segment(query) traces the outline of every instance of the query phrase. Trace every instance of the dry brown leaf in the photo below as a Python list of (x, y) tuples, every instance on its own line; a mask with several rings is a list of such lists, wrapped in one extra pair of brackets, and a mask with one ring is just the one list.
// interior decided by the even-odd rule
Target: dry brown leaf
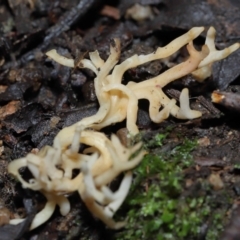
[(4, 106), (0, 108), (0, 120), (2, 120), (9, 115), (10, 115), (16, 112), (20, 107), (20, 101), (12, 101), (10, 102)]
[(212, 186), (214, 190), (219, 190), (223, 188), (224, 186), (224, 184), (219, 174), (217, 173), (212, 173), (209, 177), (209, 182)]

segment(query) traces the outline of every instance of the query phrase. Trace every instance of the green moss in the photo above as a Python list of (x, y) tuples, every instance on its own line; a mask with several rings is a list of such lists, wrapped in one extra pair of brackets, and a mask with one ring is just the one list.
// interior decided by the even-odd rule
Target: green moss
[(234, 170), (240, 170), (240, 164), (239, 163), (235, 163), (237, 164), (233, 164), (235, 165), (233, 166)]
[(167, 133), (160, 133), (155, 135), (153, 139), (152, 139), (147, 143), (145, 145), (146, 148), (158, 147), (163, 145), (163, 140), (165, 140), (168, 135), (168, 131)]
[[(121, 240), (149, 239), (166, 240), (197, 239), (201, 236), (205, 236), (207, 240), (213, 240), (218, 239), (219, 233), (222, 229), (222, 218), (226, 210), (215, 212), (216, 206), (216, 199), (211, 196), (211, 191), (210, 187), (206, 181), (199, 181), (197, 193), (184, 196), (184, 179), (183, 170), (193, 164), (192, 160), (191, 151), (197, 146), (197, 142), (185, 139), (183, 144), (179, 145), (169, 152), (157, 155), (147, 154), (138, 168), (135, 169), (135, 176), (131, 191), (121, 211), (127, 211), (128, 215), (126, 228), (122, 231), (116, 234), (116, 239)], [(162, 146), (164, 140), (168, 134), (158, 134), (154, 139), (147, 144), (147, 147), (151, 146)]]

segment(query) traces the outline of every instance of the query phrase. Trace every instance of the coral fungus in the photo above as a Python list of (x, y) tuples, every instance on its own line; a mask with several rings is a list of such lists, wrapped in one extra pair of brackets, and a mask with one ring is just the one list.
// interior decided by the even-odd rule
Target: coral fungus
[[(211, 26), (207, 33), (206, 42), (201, 51), (195, 50), (192, 41), (200, 35), (204, 29), (203, 27), (194, 27), (186, 33), (174, 40), (164, 47), (160, 47), (153, 53), (146, 55), (134, 55), (118, 65), (116, 65), (120, 57), (120, 42), (116, 38), (114, 43), (110, 48), (110, 54), (106, 62), (100, 57), (98, 51), (92, 52), (88, 55), (90, 59), (84, 59), (80, 62), (79, 67), (91, 69), (96, 75), (94, 82), (96, 94), (100, 105), (99, 111), (94, 115), (84, 119), (74, 125), (83, 125), (98, 130), (106, 126), (122, 121), (126, 119), (128, 131), (133, 134), (138, 133), (138, 128), (136, 124), (139, 99), (146, 99), (150, 102), (149, 109), (149, 113), (150, 117), (153, 122), (159, 123), (166, 119), (170, 114), (180, 119), (191, 119), (201, 117), (201, 112), (189, 109), (188, 91), (184, 89), (181, 94), (180, 101), (180, 107), (177, 106), (175, 100), (170, 100), (161, 89), (167, 84), (188, 74), (192, 74), (197, 78), (203, 80), (207, 78), (211, 73), (211, 67), (213, 62), (223, 59), (239, 48), (239, 42), (221, 51), (216, 50), (214, 42), (215, 38), (215, 29)], [(123, 75), (127, 70), (148, 62), (169, 57), (186, 44), (189, 56), (185, 61), (171, 68), (157, 76), (137, 83), (130, 81), (125, 85), (122, 83)], [(74, 67), (74, 60), (65, 58), (57, 54), (56, 50), (52, 50), (46, 53), (52, 59), (66, 66)], [(65, 134), (63, 131), (59, 134)]]
[[(192, 41), (200, 35), (204, 29), (203, 27), (196, 27), (174, 40), (164, 47), (160, 47), (153, 53), (146, 55), (134, 55), (117, 65), (120, 57), (120, 41), (116, 38), (110, 48), (110, 54), (106, 61), (102, 59), (97, 51), (89, 53), (89, 59), (82, 59), (78, 67), (91, 69), (96, 75), (94, 82), (96, 94), (100, 107), (97, 113), (61, 130), (54, 139), (53, 146), (46, 146), (36, 154), (29, 153), (26, 157), (15, 160), (9, 164), (8, 171), (18, 179), (24, 188), (41, 191), (47, 199), (45, 207), (35, 216), (30, 229), (34, 229), (46, 221), (52, 214), (57, 204), (60, 208), (61, 215), (66, 215), (70, 210), (70, 204), (66, 196), (77, 190), (81, 198), (93, 215), (102, 220), (108, 227), (117, 229), (123, 226), (123, 222), (115, 222), (112, 217), (127, 196), (131, 184), (132, 176), (131, 170), (140, 162), (144, 154), (139, 143), (131, 147), (126, 147), (121, 144), (119, 139), (113, 134), (110, 140), (102, 133), (95, 131), (126, 119), (127, 130), (132, 134), (136, 134), (139, 130), (136, 124), (139, 99), (147, 99), (149, 103), (149, 114), (152, 121), (158, 123), (162, 122), (170, 114), (179, 119), (193, 119), (201, 116), (201, 111), (191, 110), (189, 104), (188, 89), (183, 89), (180, 96), (180, 106), (176, 106), (176, 101), (167, 97), (162, 89), (167, 84), (188, 74), (192, 74), (202, 80), (211, 75), (211, 66), (213, 62), (224, 58), (240, 47), (238, 43), (218, 52), (214, 46), (215, 31), (212, 27), (207, 32), (206, 43), (199, 52), (195, 49)], [(186, 44), (189, 56), (185, 61), (152, 78), (138, 83), (130, 81), (126, 85), (122, 83), (123, 75), (127, 70), (148, 62), (169, 57)], [(68, 67), (74, 67), (74, 59), (67, 59), (57, 54), (56, 50), (51, 50), (47, 54), (50, 58)], [(120, 173), (125, 173), (118, 191), (112, 192), (108, 186)], [(32, 174), (32, 178), (28, 181), (23, 178), (18, 171), (22, 167), (27, 167)], [(83, 151), (79, 151), (81, 143), (88, 147)], [(73, 176), (73, 169), (79, 170), (78, 176)], [(10, 222), (16, 224), (23, 219), (15, 219)]]
[[(42, 211), (37, 214), (32, 223), (30, 229), (34, 229), (51, 217), (56, 205), (59, 205), (61, 214), (66, 215), (70, 210), (70, 205), (66, 196), (75, 191), (78, 191), (82, 199), (93, 215), (99, 218), (111, 228), (119, 228), (123, 224), (113, 222), (112, 215), (117, 211), (127, 194), (131, 184), (132, 175), (129, 170), (135, 167), (142, 159), (144, 152), (140, 151), (133, 159), (129, 160), (132, 155), (141, 147), (141, 142), (130, 148), (124, 147), (116, 136), (112, 134), (111, 141), (102, 133), (89, 130), (84, 130), (77, 127), (70, 145), (68, 149), (64, 150), (57, 148), (46, 146), (37, 154), (29, 153), (26, 157), (12, 161), (8, 167), (8, 171), (13, 175), (21, 182), (23, 187), (41, 191), (47, 199), (47, 203)], [(118, 191), (114, 193), (106, 186), (111, 182), (123, 171), (128, 171), (125, 175)], [(28, 167), (33, 177), (29, 182), (23, 179), (19, 172), (20, 167)], [(78, 153), (80, 145), (80, 143), (90, 146), (84, 153)], [(78, 175), (73, 177), (72, 172), (74, 168), (80, 171)], [(19, 223), (23, 219), (13, 219), (10, 223)]]

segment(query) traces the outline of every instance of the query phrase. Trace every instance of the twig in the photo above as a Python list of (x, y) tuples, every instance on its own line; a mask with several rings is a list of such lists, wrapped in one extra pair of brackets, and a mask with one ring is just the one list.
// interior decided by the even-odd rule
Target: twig
[(219, 115), (220, 113), (220, 111), (209, 101), (211, 100), (208, 100), (204, 97), (203, 96), (199, 96), (198, 98), (197, 96), (197, 99), (202, 105), (203, 106), (209, 111), (213, 114), (215, 115)]
[(51, 27), (46, 31), (46, 35), (42, 44), (36, 48), (32, 50), (21, 56), (21, 58), (16, 61), (7, 63), (1, 69), (5, 70), (9, 68), (13, 68), (18, 66), (23, 65), (30, 61), (34, 59), (36, 54), (45, 50), (48, 46), (53, 38), (58, 36), (62, 33), (70, 29), (71, 26), (88, 12), (89, 10), (94, 4), (98, 0), (80, 0), (77, 6), (74, 7), (68, 11), (64, 13), (56, 24)]
[(240, 104), (239, 106), (240, 98), (240, 94), (233, 93), (229, 92), (225, 92), (215, 91), (212, 94), (212, 102), (219, 104), (229, 109), (234, 110), (238, 112), (240, 112)]

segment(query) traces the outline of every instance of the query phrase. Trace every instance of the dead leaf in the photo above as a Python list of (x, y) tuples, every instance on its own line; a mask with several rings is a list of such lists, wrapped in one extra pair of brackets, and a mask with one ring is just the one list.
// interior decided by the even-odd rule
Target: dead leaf
[(14, 113), (19, 109), (21, 104), (20, 101), (12, 101), (10, 102), (4, 106), (0, 108), (0, 120), (3, 120), (5, 117), (10, 115)]
[(212, 173), (209, 178), (209, 182), (212, 186), (214, 190), (219, 190), (223, 188), (224, 186), (224, 184), (219, 174), (217, 173)]

